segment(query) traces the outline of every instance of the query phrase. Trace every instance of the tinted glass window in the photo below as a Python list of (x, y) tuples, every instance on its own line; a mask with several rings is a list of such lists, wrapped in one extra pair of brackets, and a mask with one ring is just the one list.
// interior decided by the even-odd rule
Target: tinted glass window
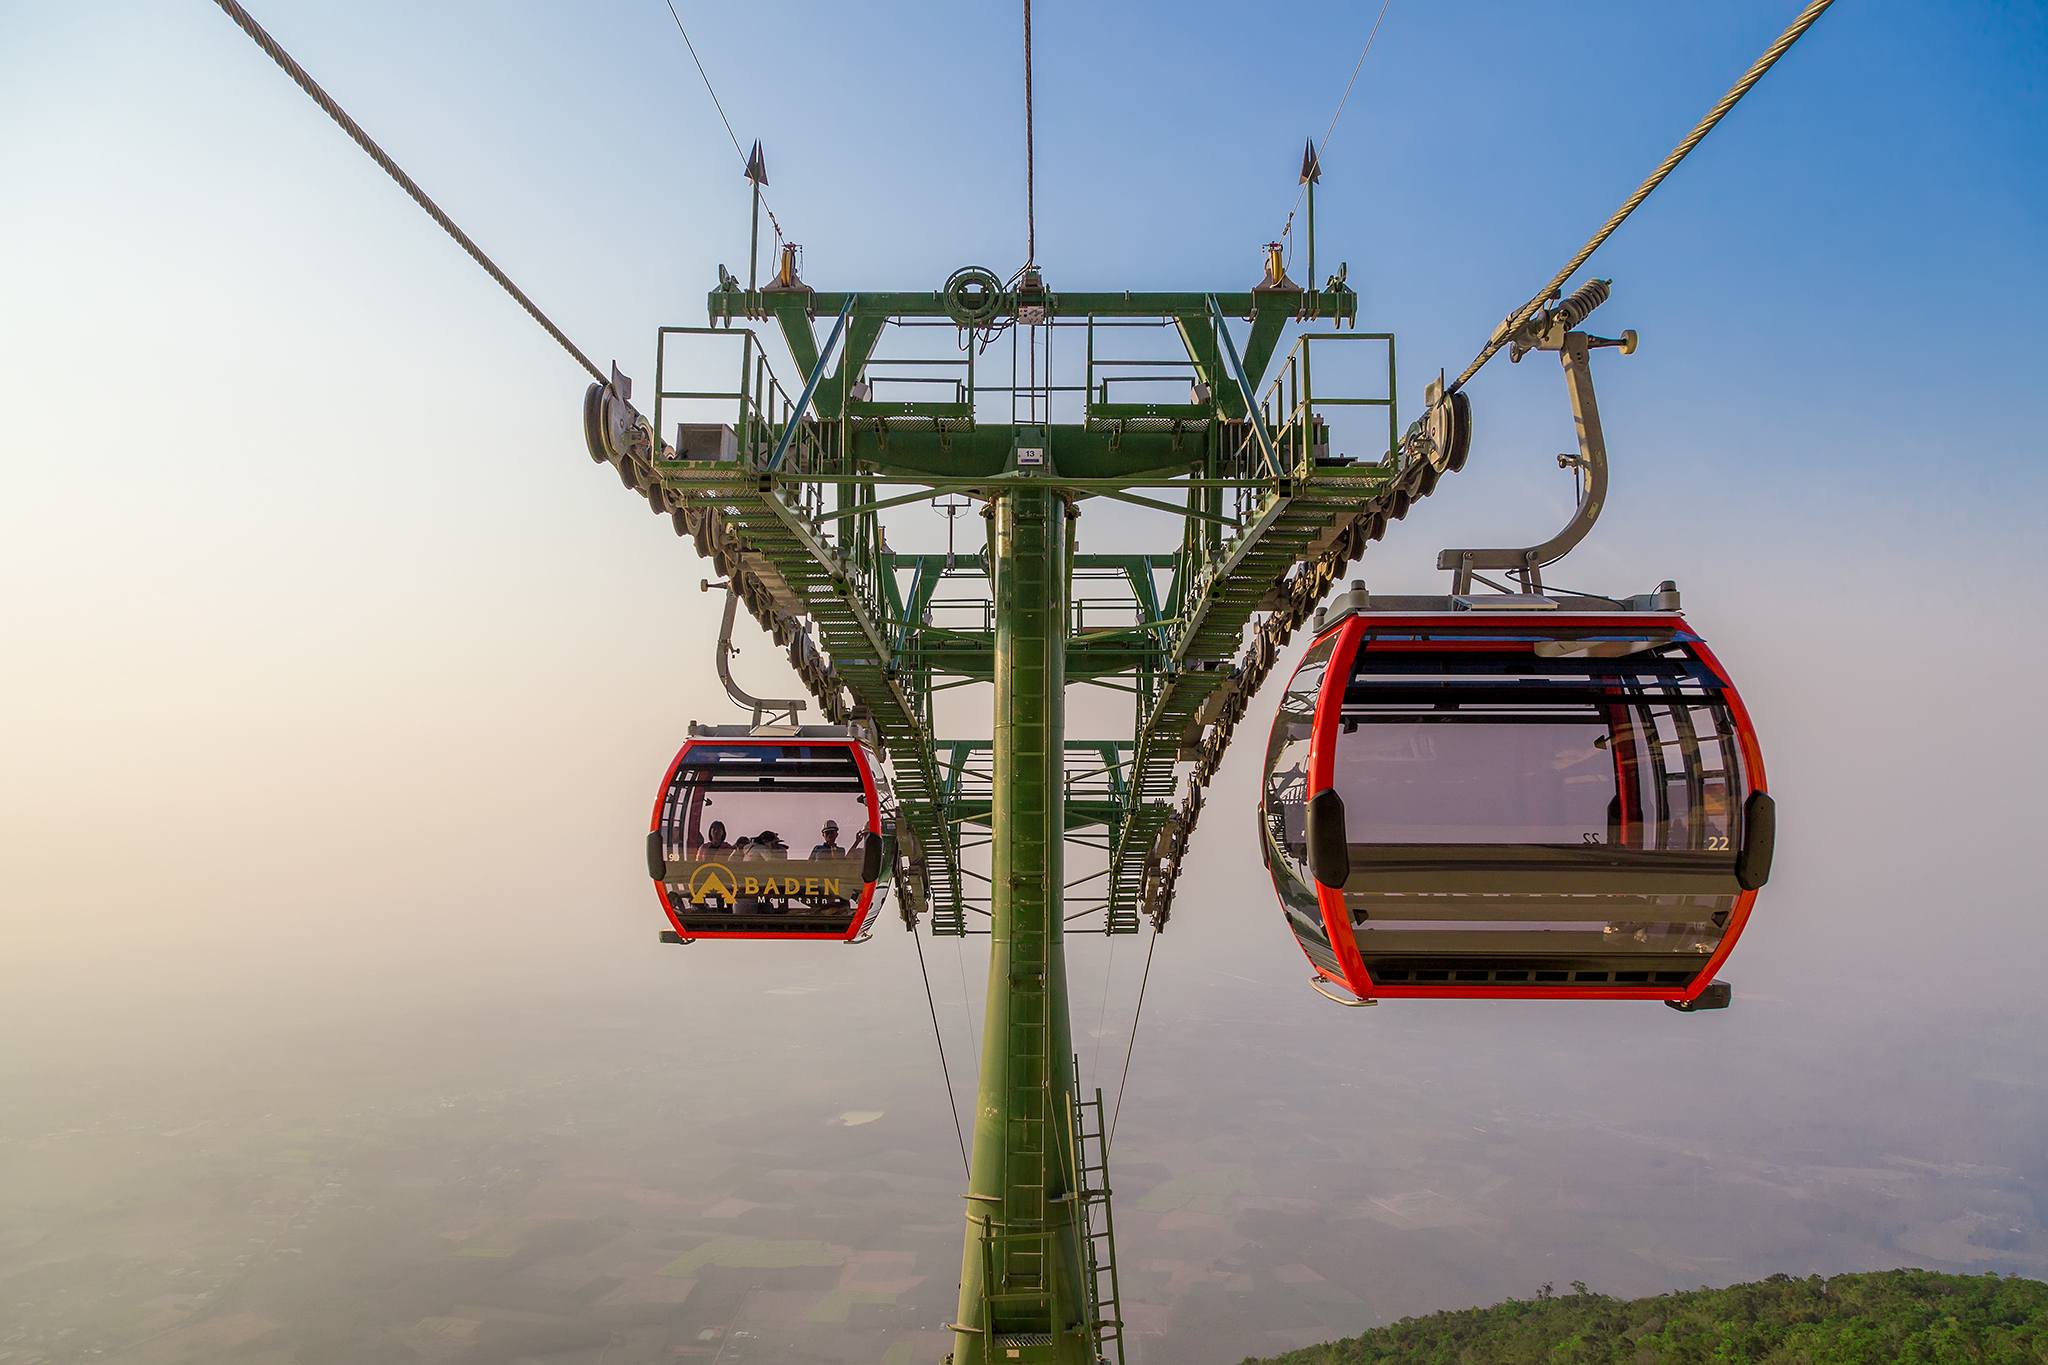
[(1740, 842), (1736, 823), (1746, 788), (1731, 719), (1717, 680), (1680, 644), (1615, 659), (1541, 658), (1526, 643), (1513, 650), (1444, 650), (1369, 646), (1361, 653), (1345, 691), (1334, 771), (1352, 843), (1610, 845), (1647, 850), (1731, 851)]
[(1316, 701), (1336, 640), (1334, 636), (1310, 648), (1280, 700), (1266, 758), (1264, 799), (1261, 804), (1262, 842), (1275, 887), (1291, 926), (1318, 965), (1335, 971), (1317, 898), (1306, 864), (1305, 815), (1310, 741), (1313, 733)]
[(1305, 821), (1309, 752), (1314, 726), (1316, 701), (1335, 643), (1334, 636), (1309, 650), (1280, 700), (1266, 758), (1266, 788), (1264, 806), (1268, 841), (1299, 878), (1307, 878)]
[(700, 744), (688, 748), (665, 797), (661, 825), (665, 855), (672, 862), (696, 863), (687, 882), (671, 882), (671, 897), (711, 903), (743, 913), (830, 912), (849, 908), (861, 895), (860, 871), (869, 818), (865, 788), (851, 750), (845, 746)]
[(1607, 724), (1566, 716), (1554, 721), (1459, 722), (1374, 719), (1339, 737), (1333, 782), (1345, 803), (1348, 825), (1358, 841), (1401, 843), (1597, 843), (1605, 840), (1610, 804), (1617, 790)]

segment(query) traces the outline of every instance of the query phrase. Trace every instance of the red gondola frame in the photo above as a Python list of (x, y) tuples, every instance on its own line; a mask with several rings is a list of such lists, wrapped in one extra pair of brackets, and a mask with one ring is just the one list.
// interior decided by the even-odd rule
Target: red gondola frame
[[(649, 827), (650, 838), (661, 832), (663, 810), (680, 770), (692, 748), (708, 745), (810, 749), (839, 748), (850, 750), (860, 775), (867, 812), (866, 837), (879, 845), (883, 837), (882, 783), (866, 745), (857, 738), (786, 736), (720, 737), (694, 734), (678, 751), (664, 775), (655, 800)], [(658, 898), (675, 934), (683, 941), (705, 939), (801, 940), (851, 942), (858, 941), (871, 930), (879, 909), (880, 888), (887, 875), (887, 859), (876, 881), (863, 881), (860, 896), (845, 930), (770, 930), (763, 928), (707, 929), (698, 915), (687, 925), (671, 899), (666, 879), (655, 881)]]
[[(1629, 999), (1692, 1002), (1708, 989), (1742, 933), (1757, 893), (1753, 890), (1740, 891), (1716, 950), (1682, 991), (1651, 985), (1498, 985), (1461, 987), (1454, 981), (1423, 983), (1374, 982), (1359, 950), (1343, 890), (1312, 881), (1331, 948), (1350, 980), (1335, 978), (1311, 960), (1317, 976), (1362, 998)], [(1578, 614), (1561, 611), (1542, 614), (1545, 631), (1613, 632), (1621, 620), (1631, 632), (1671, 630), (1724, 682), (1720, 695), (1734, 720), (1748, 791), (1767, 792), (1764, 766), (1753, 724), (1725, 669), (1678, 614)], [(1334, 633), (1337, 638), (1319, 687), (1308, 759), (1307, 799), (1333, 787), (1341, 703), (1368, 627), (1388, 620), (1354, 613), (1318, 636), (1311, 646)], [(1464, 613), (1402, 615), (1400, 622), (1423, 635), (1432, 627), (1471, 629), (1481, 621), (1498, 626), (1501, 617)], [(1433, 641), (1425, 647), (1434, 652), (1500, 650), (1501, 640), (1481, 637), (1466, 641)]]

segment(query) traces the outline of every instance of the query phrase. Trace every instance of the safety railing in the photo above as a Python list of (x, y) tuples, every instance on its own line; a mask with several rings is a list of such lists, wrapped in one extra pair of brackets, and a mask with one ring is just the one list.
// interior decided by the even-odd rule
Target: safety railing
[[(666, 404), (677, 401), (706, 401), (732, 403), (730, 425), (734, 435), (733, 460), (750, 471), (767, 468), (785, 434), (790, 438), (780, 469), (797, 476), (837, 472), (821, 424), (808, 415), (790, 431), (798, 405), (774, 373), (758, 337), (750, 328), (671, 327), (658, 328), (655, 395), (653, 420), (658, 433), (663, 428)], [(713, 337), (740, 340), (739, 386), (734, 389), (669, 389), (666, 384), (668, 340), (673, 336)], [(802, 509), (808, 517), (823, 511), (822, 490), (817, 484), (805, 486)], [(681, 423), (675, 443), (678, 454), (685, 454)]]
[[(870, 357), (857, 380), (868, 388), (865, 397), (851, 397), (846, 411), (851, 419), (888, 421), (923, 417), (941, 419), (952, 415), (946, 410), (972, 404), (976, 390), (975, 352), (972, 348), (960, 358), (909, 357)], [(952, 390), (949, 398), (934, 398), (928, 392), (933, 389)], [(892, 373), (896, 370), (935, 371), (939, 373)], [(898, 396), (907, 387), (910, 397)]]
[[(697, 400), (734, 403), (732, 425), (735, 438), (735, 458), (745, 460), (747, 452), (756, 449), (765, 436), (766, 426), (763, 414), (763, 400), (781, 394), (755, 333), (750, 329), (721, 329), (708, 327), (666, 326), (658, 328), (653, 423), (658, 437), (663, 430), (665, 404), (671, 400)], [(740, 340), (738, 388), (730, 390), (669, 390), (666, 385), (668, 342), (672, 336), (700, 336)], [(680, 455), (685, 444), (679, 427), (675, 446)]]
[(935, 596), (927, 602), (922, 615), (922, 625), (945, 629), (993, 632), (994, 599), (985, 596), (940, 598)]
[[(1128, 404), (1151, 406), (1195, 406), (1191, 393), (1197, 378), (1197, 368), (1167, 321), (1107, 321), (1089, 317), (1087, 324), (1086, 389), (1089, 405), (1115, 406), (1118, 394), (1110, 385), (1178, 385), (1179, 393), (1169, 391), (1163, 398), (1149, 396), (1127, 397)], [(1169, 330), (1176, 354), (1154, 357), (1106, 356), (1098, 353), (1097, 329), (1110, 333), (1132, 330)], [(1106, 369), (1123, 372), (1105, 374)]]
[[(1400, 432), (1395, 398), (1397, 379), (1394, 335), (1344, 331), (1302, 334), (1269, 385), (1261, 404), (1261, 413), (1290, 477), (1301, 478), (1311, 473), (1316, 460), (1328, 457), (1326, 408), (1379, 407), (1387, 411), (1387, 445), (1377, 464), (1391, 461), (1399, 446)], [(1384, 343), (1387, 379), (1385, 397), (1315, 393), (1312, 362), (1315, 346), (1333, 343)]]
[[(1269, 383), (1255, 415), (1272, 444), (1279, 476), (1293, 481), (1313, 477), (1319, 463), (1329, 463), (1331, 434), (1339, 411), (1356, 408), (1383, 408), (1386, 413), (1386, 448), (1373, 459), (1353, 457), (1342, 462), (1384, 466), (1394, 460), (1400, 438), (1397, 402), (1397, 373), (1394, 337), (1390, 334), (1342, 331), (1301, 334)], [(1385, 345), (1386, 385), (1383, 396), (1319, 389), (1315, 383), (1314, 351), (1329, 343), (1376, 343)], [(1226, 479), (1252, 481), (1266, 476), (1265, 455), (1252, 420), (1224, 422), (1219, 443), (1219, 473)], [(1233, 519), (1241, 523), (1256, 514), (1270, 494), (1259, 488), (1236, 488), (1228, 501)]]

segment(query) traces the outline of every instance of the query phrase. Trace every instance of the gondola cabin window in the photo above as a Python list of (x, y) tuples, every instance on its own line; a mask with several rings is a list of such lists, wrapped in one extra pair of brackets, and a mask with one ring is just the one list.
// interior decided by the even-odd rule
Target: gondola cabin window
[(692, 743), (677, 757), (657, 812), (657, 827), (665, 868), (662, 897), (684, 933), (712, 935), (847, 937), (872, 892), (864, 876), (869, 840), (879, 839), (875, 783), (852, 743), (821, 744), (740, 741)]
[(1279, 704), (1266, 758), (1266, 789), (1262, 809), (1262, 849), (1289, 924), (1313, 962), (1335, 969), (1336, 961), (1330, 950), (1322, 913), (1307, 864), (1306, 808), (1318, 699), (1328, 665), (1337, 642), (1333, 635), (1314, 645), (1302, 659)]
[(1352, 730), (1336, 754), (1335, 784), (1352, 819), (1372, 828), (1376, 840), (1410, 843), (1599, 843), (1608, 837), (1608, 813), (1617, 790), (1607, 724), (1564, 715), (1552, 720), (1505, 720), (1486, 724), (1460, 723), (1455, 713), (1440, 719), (1370, 719)]
[[(1313, 966), (1361, 995), (1627, 993), (1691, 1000), (1733, 943), (1768, 865), (1771, 820), (1744, 711), (1717, 663), (1679, 617), (1552, 619), (1526, 626), (1463, 614), (1387, 613), (1334, 624), (1307, 654), (1276, 710), (1261, 802), (1261, 841), (1285, 917)], [(1758, 849), (1746, 846), (1745, 809), (1762, 807)]]
[(1678, 645), (1658, 655), (1611, 661), (1547, 660), (1523, 644), (1520, 651), (1430, 655), (1399, 642), (1376, 648), (1368, 641), (1344, 694), (1332, 778), (1355, 830), (1370, 829), (1373, 843), (1603, 846), (1643, 850), (1732, 851), (1743, 793), (1741, 760), (1731, 716), (1710, 674)]

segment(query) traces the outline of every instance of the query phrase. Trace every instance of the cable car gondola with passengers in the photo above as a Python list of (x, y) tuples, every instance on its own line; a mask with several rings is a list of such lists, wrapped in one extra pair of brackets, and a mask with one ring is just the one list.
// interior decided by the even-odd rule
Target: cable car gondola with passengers
[(871, 929), (883, 899), (892, 821), (887, 819), (888, 790), (880, 765), (861, 736), (845, 726), (692, 726), (690, 740), (677, 754), (661, 784), (648, 835), (648, 868), (671, 926), (669, 941), (740, 938), (862, 941)]

